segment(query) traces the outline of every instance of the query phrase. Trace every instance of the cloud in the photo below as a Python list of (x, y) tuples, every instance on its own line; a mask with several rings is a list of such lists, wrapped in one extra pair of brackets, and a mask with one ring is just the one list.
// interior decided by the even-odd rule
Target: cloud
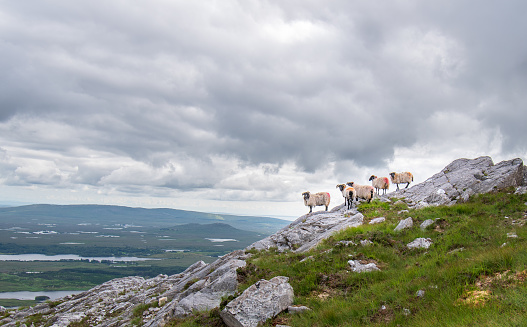
[[(0, 83), (0, 141), (3, 149), (0, 164), (5, 185), (47, 185), (81, 191), (86, 188), (134, 196), (199, 196), (224, 201), (245, 200), (294, 201), (298, 192), (332, 187), (337, 182), (366, 179), (372, 172), (413, 169), (424, 175), (460, 156), (491, 154), (497, 157), (523, 156), (527, 151), (523, 122), (527, 120), (525, 88), (527, 83), (527, 47), (523, 41), (527, 27), (521, 14), (526, 5), (519, 1), (504, 3), (437, 2), (398, 1), (383, 3), (340, 1), (323, 4), (313, 1), (277, 3), (229, 0), (216, 4), (200, 1), (158, 1), (154, 3), (89, 1), (13, 2), (0, 4)], [(437, 161), (431, 164), (422, 154)]]

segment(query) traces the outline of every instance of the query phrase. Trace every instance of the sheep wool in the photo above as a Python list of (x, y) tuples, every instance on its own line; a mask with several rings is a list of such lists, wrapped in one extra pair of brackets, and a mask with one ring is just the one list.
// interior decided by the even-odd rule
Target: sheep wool
[(390, 183), (388, 178), (386, 177), (378, 177), (374, 175), (372, 175), (369, 179), (369, 181), (372, 181), (372, 185), (375, 189), (377, 194), (381, 194), (380, 193), (381, 188), (383, 190), (383, 194), (386, 194), (386, 190), (390, 189), (389, 188)]
[(344, 184), (339, 184), (335, 187), (339, 189), (340, 189), (345, 200), (345, 206), (346, 204), (348, 210), (352, 208), (353, 200), (356, 196), (356, 192), (354, 188), (346, 185)]
[(312, 195), (309, 191), (307, 192), (302, 193), (302, 195), (304, 199), (304, 205), (310, 207), (310, 213), (312, 212), (312, 208), (316, 206), (325, 206), (325, 210), (327, 211), (329, 206), (330, 200), (330, 194), (326, 192), (321, 192), (313, 194)]
[(397, 186), (397, 190), (399, 190), (399, 188), (398, 184), (407, 183), (407, 184), (405, 188), (408, 188), (409, 184), (413, 181), (413, 177), (412, 173), (408, 172), (404, 172), (400, 173), (391, 172), (390, 174), (391, 182)]
[(360, 198), (367, 200), (368, 204), (373, 199), (374, 195), (374, 187), (369, 185), (358, 185), (353, 182), (348, 182), (347, 185), (354, 188), (356, 192), (356, 201)]

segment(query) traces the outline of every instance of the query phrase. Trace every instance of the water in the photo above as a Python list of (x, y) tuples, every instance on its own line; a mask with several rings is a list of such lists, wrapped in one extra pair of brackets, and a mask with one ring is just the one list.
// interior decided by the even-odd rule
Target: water
[(0, 292), (0, 299), (8, 299), (29, 300), (34, 300), (38, 296), (46, 296), (50, 298), (50, 300), (54, 300), (73, 294), (78, 294), (84, 291), (44, 291), (32, 292), (28, 291), (8, 292)]
[(72, 254), (53, 255), (33, 254), (20, 254), (18, 255), (0, 255), (0, 261), (49, 261), (72, 260), (86, 260), (103, 261), (103, 260), (115, 262), (131, 262), (135, 261), (158, 260), (162, 260), (160, 259), (149, 258), (129, 257), (82, 257), (78, 255)]

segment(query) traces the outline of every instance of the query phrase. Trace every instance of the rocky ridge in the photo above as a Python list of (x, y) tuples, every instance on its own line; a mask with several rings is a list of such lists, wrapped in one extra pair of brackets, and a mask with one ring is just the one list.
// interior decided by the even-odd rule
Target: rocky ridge
[[(112, 280), (83, 293), (67, 297), (55, 302), (40, 304), (35, 307), (5, 312), (0, 324), (4, 326), (67, 326), (74, 322), (83, 322), (91, 326), (131, 326), (142, 320), (144, 326), (164, 326), (171, 319), (187, 315), (196, 310), (208, 310), (218, 307), (223, 299), (236, 293), (238, 285), (236, 269), (246, 266), (245, 260), (251, 255), (239, 249), (209, 264), (200, 261), (187, 268), (184, 272), (172, 276), (160, 275), (153, 278), (129, 277)], [(473, 159), (458, 159), (424, 182), (380, 197), (381, 201), (390, 201), (394, 198), (404, 201), (413, 209), (434, 205), (448, 205), (467, 200), (471, 195), (514, 186), (517, 192), (525, 193), (527, 189), (527, 169), (520, 158), (494, 164), (489, 156)], [(341, 205), (328, 212), (314, 212), (300, 217), (288, 226), (268, 237), (253, 244), (246, 249), (268, 249), (273, 247), (281, 251), (306, 252), (337, 231), (363, 223), (363, 216), (355, 209), (347, 210)], [(252, 326), (291, 305), (292, 295), (285, 276), (273, 281), (262, 281), (250, 287), (253, 292), (239, 296), (227, 305), (222, 314), (228, 326)], [(280, 296), (284, 299), (279, 308), (259, 306), (268, 311), (255, 313), (250, 303), (242, 303), (243, 297), (255, 302), (253, 295), (258, 292), (268, 299)], [(284, 296), (260, 290), (263, 285), (280, 289)], [(431, 240), (420, 239), (415, 241), (415, 246), (427, 246)], [(250, 316), (242, 314), (243, 308), (251, 307)]]

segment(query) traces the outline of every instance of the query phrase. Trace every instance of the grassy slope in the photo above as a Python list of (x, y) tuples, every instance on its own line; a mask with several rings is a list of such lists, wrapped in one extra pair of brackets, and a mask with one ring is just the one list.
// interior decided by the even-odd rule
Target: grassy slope
[[(295, 304), (309, 306), (313, 311), (294, 315), (283, 313), (265, 325), (283, 324), (294, 326), (527, 326), (527, 228), (523, 226), (527, 219), (527, 195), (512, 195), (510, 191), (476, 196), (467, 203), (446, 207), (431, 207), (398, 214), (399, 210), (406, 209), (405, 204), (391, 205), (375, 202), (358, 208), (364, 213), (366, 225), (339, 232), (316, 249), (304, 254), (286, 253), (281, 254), (271, 251), (257, 252), (239, 274), (243, 278), (241, 291), (262, 278), (268, 279), (279, 275), (288, 276), (295, 291)], [(223, 326), (217, 310), (197, 316), (171, 322), (173, 326)], [(381, 268), (380, 272), (356, 274), (350, 271), (347, 262), (352, 258), (375, 263)], [(405, 245), (418, 237), (429, 237), (435, 243), (428, 249), (409, 250)], [(393, 231), (399, 220), (413, 217), (414, 225), (413, 229), (397, 232)], [(365, 239), (372, 241), (372, 246), (343, 246), (339, 241), (353, 241), (358, 244)], [(425, 219), (437, 219), (435, 223), (423, 231), (418, 227)], [(386, 217), (386, 222), (376, 225), (366, 224), (370, 219), (381, 216)], [(416, 297), (417, 290), (425, 290), (424, 297)], [(507, 237), (507, 233), (516, 233), (517, 238)], [(313, 259), (299, 262), (310, 255)]]

